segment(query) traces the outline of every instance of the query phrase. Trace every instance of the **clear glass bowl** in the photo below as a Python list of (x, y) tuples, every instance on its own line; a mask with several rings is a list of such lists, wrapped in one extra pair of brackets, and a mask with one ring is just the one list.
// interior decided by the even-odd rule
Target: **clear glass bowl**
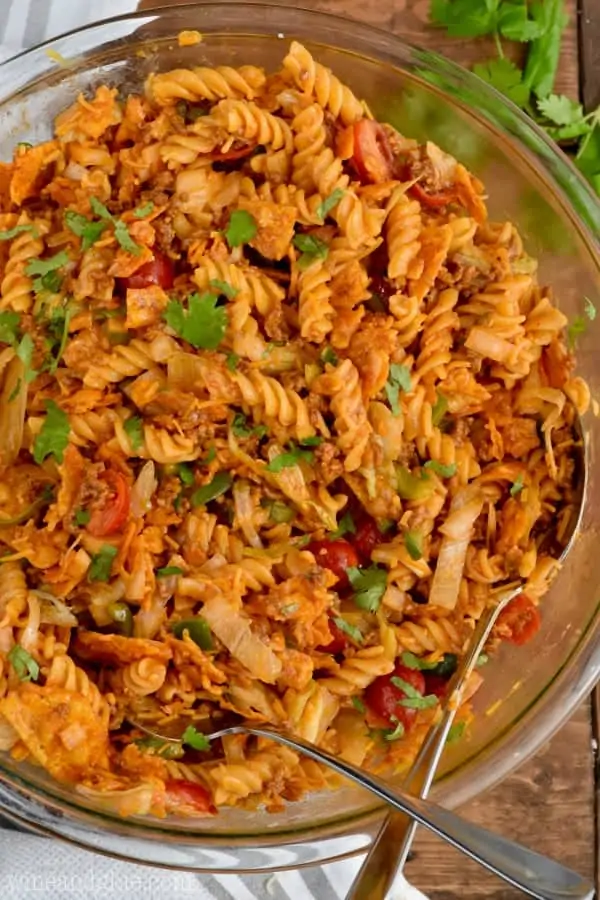
[[(369, 103), (375, 115), (420, 140), (431, 139), (463, 161), (487, 185), (491, 217), (512, 220), (520, 229), (530, 254), (539, 257), (541, 281), (552, 284), (561, 307), (569, 317), (582, 313), (584, 295), (600, 306), (600, 265), (595, 241), (600, 231), (600, 209), (593, 194), (569, 162), (535, 125), (499, 94), (462, 69), (437, 55), (408, 46), (393, 36), (358, 23), (299, 9), (231, 2), (177, 7), (113, 19), (73, 32), (0, 65), (0, 159), (10, 159), (15, 142), (48, 139), (53, 117), (79, 93), (106, 81), (126, 91), (140, 89), (148, 72), (177, 66), (255, 63), (273, 69), (279, 65), (289, 39), (297, 38)], [(469, 738), (449, 748), (434, 797), (448, 805), (459, 805), (505, 776), (539, 748), (573, 711), (600, 674), (599, 610), (600, 555), (597, 551), (600, 520), (600, 480), (594, 465), (600, 433), (600, 421), (590, 414), (586, 422), (589, 475), (582, 525), (570, 555), (543, 604), (543, 630), (526, 649), (508, 646), (486, 667), (484, 686), (476, 696), (477, 718)], [(132, 860), (185, 869), (236, 871), (291, 867), (339, 858), (365, 849), (383, 813), (368, 794), (355, 788), (311, 796), (276, 815), (230, 809), (211, 821), (122, 819), (85, 803), (74, 792), (49, 780), (39, 769), (14, 763), (7, 757), (0, 759), (0, 807), (17, 821), (96, 850)], [(600, 400), (600, 338), (593, 324), (579, 345), (579, 368)], [(202, 44), (181, 49), (175, 37), (181, 29), (199, 29), (204, 36)], [(69, 65), (58, 65), (46, 54), (49, 47), (62, 55)]]

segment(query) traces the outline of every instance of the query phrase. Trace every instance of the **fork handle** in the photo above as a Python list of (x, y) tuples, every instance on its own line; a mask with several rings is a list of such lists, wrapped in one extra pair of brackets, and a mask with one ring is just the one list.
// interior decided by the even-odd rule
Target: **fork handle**
[(325, 763), (339, 774), (368, 789), (376, 796), (407, 815), (512, 885), (538, 900), (594, 900), (594, 886), (574, 871), (553, 860), (465, 820), (456, 814), (429, 801), (409, 795), (393, 787), (381, 779), (321, 749), (298, 737), (290, 738), (268, 727), (250, 727), (240, 726), (240, 732), (275, 740), (293, 749), (301, 747), (304, 753), (315, 761)]

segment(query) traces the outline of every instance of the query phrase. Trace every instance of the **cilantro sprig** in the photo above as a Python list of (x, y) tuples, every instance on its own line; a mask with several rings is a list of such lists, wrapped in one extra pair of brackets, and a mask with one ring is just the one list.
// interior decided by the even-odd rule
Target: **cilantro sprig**
[(46, 414), (41, 430), (35, 439), (33, 449), (34, 460), (39, 466), (47, 456), (52, 455), (58, 463), (62, 463), (64, 452), (69, 442), (70, 423), (68, 415), (52, 400), (45, 400)]
[(298, 267), (302, 270), (306, 269), (316, 261), (326, 259), (329, 252), (329, 247), (325, 242), (316, 236), (311, 234), (296, 234), (292, 242), (295, 248), (301, 251), (301, 255), (298, 260)]
[(309, 465), (313, 463), (314, 459), (314, 452), (290, 441), (289, 446), (289, 450), (281, 453), (272, 459), (267, 465), (267, 470), (271, 472), (277, 473), (281, 472), (284, 468), (290, 468), (296, 466), (302, 461)]
[(375, 564), (365, 569), (359, 569), (355, 567), (349, 567), (346, 571), (350, 582), (355, 592), (354, 601), (358, 607), (372, 613), (377, 612), (387, 587), (387, 571)]
[(37, 662), (26, 649), (16, 643), (7, 654), (7, 658), (20, 681), (36, 681), (39, 676), (40, 668)]
[(411, 379), (409, 367), (394, 363), (390, 367), (388, 379), (384, 389), (391, 409), (394, 416), (399, 416), (401, 411), (399, 401), (399, 395), (400, 391), (409, 392), (411, 389)]
[(200, 295), (196, 293), (189, 296), (187, 300), (187, 309), (179, 300), (170, 300), (163, 315), (167, 325), (181, 337), (193, 346), (199, 349), (216, 349), (225, 335), (228, 321), (227, 313), (224, 307), (218, 305), (218, 296), (211, 292), (207, 292)]

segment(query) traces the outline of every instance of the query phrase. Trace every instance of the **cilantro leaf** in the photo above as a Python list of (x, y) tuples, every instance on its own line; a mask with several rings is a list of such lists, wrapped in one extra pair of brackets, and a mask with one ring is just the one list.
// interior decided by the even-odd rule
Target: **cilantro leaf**
[(152, 213), (154, 209), (154, 202), (150, 201), (138, 207), (133, 210), (133, 216), (139, 219), (144, 218)]
[(14, 346), (18, 342), (20, 334), (20, 317), (18, 313), (6, 310), (0, 312), (0, 343), (6, 343)]
[(105, 582), (109, 580), (111, 573), (112, 564), (118, 552), (117, 548), (109, 544), (104, 544), (98, 554), (92, 555), (92, 560), (88, 572), (88, 580), (91, 582)]
[(227, 354), (226, 361), (226, 366), (229, 371), (235, 371), (239, 362), (240, 358), (236, 353), (231, 352)]
[(316, 214), (321, 220), (325, 220), (327, 215), (340, 201), (344, 195), (344, 190), (337, 188), (321, 202), (317, 208)]
[(544, 117), (559, 126), (571, 125), (584, 118), (584, 114), (582, 105), (563, 95), (550, 94), (546, 97), (538, 100), (537, 107)]
[(523, 107), (527, 105), (530, 92), (529, 88), (523, 81), (523, 73), (511, 60), (504, 58), (494, 59), (473, 65), (473, 72), (483, 80), (504, 94), (518, 106)]
[(514, 498), (523, 490), (524, 484), (523, 475), (520, 473), (515, 481), (512, 485), (510, 489), (510, 496)]
[(35, 347), (32, 339), (29, 334), (25, 334), (22, 338), (16, 350), (16, 354), (23, 364), (25, 371), (24, 376), (27, 383), (31, 382), (38, 376), (38, 371), (32, 368), (32, 358)]
[(390, 365), (388, 380), (385, 386), (385, 392), (392, 411), (395, 417), (400, 415), (401, 411), (399, 403), (399, 394), (400, 390), (408, 393), (411, 389), (411, 383), (410, 370), (406, 366), (394, 363)]
[(74, 519), (76, 526), (83, 527), (88, 524), (91, 518), (91, 514), (89, 510), (81, 508), (75, 512)]
[(218, 298), (212, 293), (205, 293), (201, 295), (194, 293), (188, 297), (188, 310), (177, 300), (170, 300), (163, 315), (166, 322), (176, 333), (193, 346), (200, 349), (214, 349), (218, 346), (225, 334), (228, 320), (226, 309), (217, 306)]
[(231, 215), (229, 223), (225, 232), (225, 236), (230, 248), (237, 247), (249, 242), (254, 238), (257, 232), (257, 224), (253, 216), (245, 210), (234, 210)]
[(107, 227), (107, 222), (103, 220), (95, 221), (90, 220), (85, 216), (72, 210), (67, 210), (64, 217), (66, 226), (77, 236), (81, 238), (81, 250), (84, 252), (90, 248), (96, 241), (98, 241)]
[(65, 251), (61, 251), (50, 258), (45, 260), (39, 259), (34, 259), (30, 260), (25, 268), (25, 274), (29, 276), (45, 276), (66, 265), (69, 261), (69, 254)]
[(435, 426), (439, 426), (447, 411), (449, 406), (447, 398), (439, 392), (437, 392), (437, 398), (435, 403), (432, 408), (432, 424)]
[(329, 252), (329, 248), (327, 244), (315, 235), (307, 234), (298, 234), (294, 236), (292, 243), (302, 254), (298, 260), (298, 267), (301, 269), (306, 269), (314, 262), (318, 260), (325, 260)]
[(590, 321), (594, 321), (596, 317), (597, 313), (596, 307), (593, 303), (588, 297), (584, 297), (584, 310), (587, 317)]
[(465, 731), (466, 727), (466, 722), (457, 722), (452, 725), (448, 732), (446, 743), (450, 744), (454, 743), (460, 739), (463, 735)]
[(218, 472), (209, 483), (197, 489), (193, 494), (190, 501), (193, 507), (204, 505), (225, 493), (232, 485), (233, 479), (230, 473), (226, 472)]
[(423, 536), (421, 532), (415, 529), (406, 531), (404, 535), (404, 543), (409, 555), (412, 560), (416, 561), (422, 558), (423, 554)]
[(132, 255), (139, 256), (142, 252), (142, 247), (132, 239), (127, 226), (121, 219), (114, 222), (114, 236), (121, 248)]
[(210, 749), (210, 740), (202, 733), (197, 731), (194, 726), (189, 725), (182, 734), (182, 743), (188, 745), (194, 749), (198, 750), (205, 751)]
[(450, 677), (456, 670), (458, 663), (458, 658), (456, 654), (450, 653), (445, 653), (440, 660), (432, 661), (425, 660), (408, 651), (404, 651), (401, 655), (402, 664), (411, 669), (426, 671), (430, 671), (437, 675), (446, 678)]
[(574, 350), (577, 344), (578, 338), (586, 332), (587, 327), (586, 322), (583, 316), (577, 315), (567, 327), (567, 343), (570, 350)]
[(478, 658), (476, 662), (476, 666), (479, 667), (486, 665), (489, 661), (489, 656), (485, 653), (481, 653)]
[(130, 441), (133, 451), (136, 452), (142, 447), (144, 438), (143, 425), (141, 417), (137, 416), (133, 416), (126, 420), (123, 426), (124, 430)]
[(39, 666), (35, 659), (19, 644), (15, 644), (8, 653), (7, 657), (20, 681), (26, 682), (31, 680), (36, 681), (39, 676), (40, 670)]
[(239, 292), (239, 290), (223, 280), (217, 279), (211, 279), (209, 282), (209, 286), (229, 299), (234, 299)]
[(339, 362), (339, 358), (338, 357), (331, 347), (327, 347), (320, 353), (320, 359), (322, 363), (337, 366)]
[(31, 232), (33, 236), (37, 236), (38, 232), (35, 226), (31, 224), (22, 224), (16, 226), (11, 229), (4, 231), (0, 231), (0, 241), (7, 241), (13, 239), (20, 234), (26, 232)]
[(424, 469), (430, 469), (441, 477), (446, 478), (453, 477), (457, 471), (456, 463), (445, 465), (435, 460), (428, 460), (424, 465)]
[(355, 567), (349, 567), (346, 571), (350, 582), (355, 592), (354, 601), (358, 607), (374, 613), (378, 610), (387, 587), (387, 573), (385, 569), (375, 565), (362, 570)]
[(430, 19), (433, 24), (445, 26), (450, 37), (476, 37), (493, 33), (497, 28), (496, 9), (498, 0), (488, 0), (484, 3), (474, 3), (474, 0), (432, 0), (430, 8)]
[(330, 535), (330, 540), (335, 540), (348, 533), (356, 534), (356, 526), (350, 512), (346, 512), (342, 517), (336, 529)]
[(95, 196), (90, 196), (90, 206), (94, 214), (107, 221), (108, 222), (113, 221), (113, 217), (105, 205)]
[(525, 0), (506, 0), (499, 6), (497, 17), (497, 29), (504, 37), (510, 40), (524, 42), (529, 42), (541, 36), (542, 30), (541, 24), (537, 21), (530, 19), (528, 15), (528, 8)]
[(56, 309), (53, 313), (49, 326), (51, 333), (58, 335), (58, 344), (55, 355), (49, 361), (47, 367), (49, 372), (54, 373), (64, 353), (68, 339), (69, 326), (74, 310), (70, 307)]
[(40, 465), (47, 456), (53, 455), (57, 462), (62, 463), (64, 451), (69, 443), (70, 424), (68, 415), (52, 400), (45, 400), (46, 414), (41, 430), (34, 440), (33, 454), (35, 462)]
[(352, 704), (355, 709), (362, 714), (366, 713), (366, 708), (364, 702), (358, 697), (353, 696), (351, 699)]
[(318, 435), (313, 435), (299, 440), (300, 447), (316, 447), (320, 446), (323, 442), (323, 437)]
[(600, 194), (600, 109), (597, 110), (593, 119), (592, 129), (589, 134), (585, 136), (576, 155), (575, 164), (588, 180), (597, 193)]
[(538, 97), (546, 97), (551, 93), (554, 83), (559, 63), (562, 33), (568, 22), (568, 17), (564, 10), (563, 0), (538, 0), (529, 4), (530, 15), (540, 28), (540, 34), (531, 44), (527, 57), (524, 76), (524, 83), (528, 90), (532, 91)]
[(156, 576), (159, 578), (169, 577), (170, 576), (183, 574), (183, 570), (177, 566), (167, 566), (156, 569)]
[(260, 439), (266, 435), (268, 431), (267, 426), (262, 424), (251, 428), (248, 424), (247, 417), (242, 413), (236, 413), (232, 423), (232, 431), (235, 436), (241, 438), (247, 438), (253, 436), (255, 436)]
[(395, 717), (391, 717), (391, 719), (395, 724), (395, 728), (391, 730), (384, 731), (384, 737), (386, 741), (395, 741), (403, 737), (404, 737), (405, 731), (404, 725)]
[(335, 617), (333, 620), (338, 629), (349, 636), (355, 643), (362, 643), (364, 639), (362, 633), (358, 627), (352, 625), (341, 617)]
[(271, 519), (278, 524), (287, 523), (293, 520), (296, 514), (295, 510), (284, 503), (280, 501), (267, 498), (263, 498), (261, 501), (261, 506), (268, 511)]
[(439, 699), (434, 695), (423, 696), (415, 687), (405, 680), (397, 676), (392, 676), (389, 681), (406, 695), (396, 702), (403, 707), (413, 709), (423, 709), (435, 706)]
[(156, 756), (165, 759), (179, 759), (184, 755), (184, 751), (181, 742), (163, 739), (163, 738), (149, 736), (132, 742), (143, 751), (147, 750), (151, 751), (149, 755)]
[(195, 480), (194, 473), (192, 469), (187, 463), (181, 463), (176, 465), (176, 472), (181, 481), (184, 485), (189, 486), (193, 485)]
[(272, 459), (267, 466), (267, 470), (276, 473), (280, 472), (282, 469), (296, 466), (302, 461), (311, 464), (314, 460), (314, 452), (303, 449), (290, 441), (290, 450), (282, 453)]

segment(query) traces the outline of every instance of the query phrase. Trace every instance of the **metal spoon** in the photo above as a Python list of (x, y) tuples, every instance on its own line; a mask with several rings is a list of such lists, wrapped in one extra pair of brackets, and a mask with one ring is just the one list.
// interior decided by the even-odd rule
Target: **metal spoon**
[[(460, 706), (462, 689), (471, 673), (495, 623), (502, 610), (522, 591), (520, 587), (502, 595), (496, 605), (485, 610), (472, 635), (466, 652), (460, 661), (456, 672), (450, 682), (443, 712), (439, 722), (434, 725), (419, 753), (403, 786), (406, 791), (423, 798), (428, 794), (445, 747), (448, 734), (457, 710)], [(391, 893), (396, 881), (400, 882), (416, 829), (415, 821), (400, 812), (391, 812), (386, 818), (345, 900), (384, 900)]]

